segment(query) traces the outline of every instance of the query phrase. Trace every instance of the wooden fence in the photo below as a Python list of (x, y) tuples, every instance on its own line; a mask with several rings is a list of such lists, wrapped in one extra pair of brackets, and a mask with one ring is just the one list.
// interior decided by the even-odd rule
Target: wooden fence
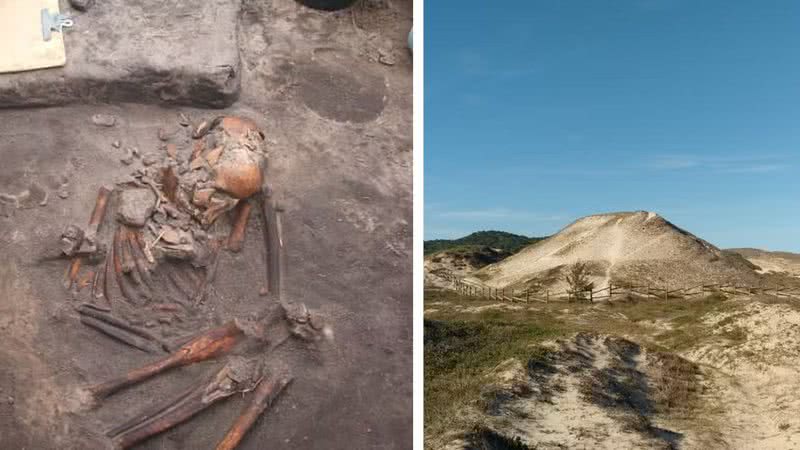
[(800, 300), (800, 288), (777, 285), (768, 286), (762, 285), (757, 286), (733, 283), (715, 283), (690, 286), (667, 288), (650, 285), (619, 285), (610, 284), (606, 287), (595, 290), (587, 290), (583, 292), (514, 289), (494, 288), (472, 281), (466, 280), (448, 272), (438, 272), (436, 275), (450, 282), (451, 288), (463, 295), (512, 302), (542, 302), (579, 300), (598, 301), (612, 301), (615, 297), (621, 299), (628, 295), (634, 295), (645, 298), (663, 299), (678, 298), (690, 298), (694, 296), (704, 296), (714, 293), (721, 293), (732, 296), (753, 295), (759, 294)]

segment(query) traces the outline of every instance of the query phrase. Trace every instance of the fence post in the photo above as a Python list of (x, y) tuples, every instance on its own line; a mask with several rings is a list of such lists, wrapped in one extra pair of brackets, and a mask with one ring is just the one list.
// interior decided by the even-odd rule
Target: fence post
[(610, 282), (609, 285), (609, 302), (612, 300), (613, 296), (613, 283)]
[(590, 303), (593, 303), (593, 292), (591, 288), (587, 291), (589, 291), (590, 297)]

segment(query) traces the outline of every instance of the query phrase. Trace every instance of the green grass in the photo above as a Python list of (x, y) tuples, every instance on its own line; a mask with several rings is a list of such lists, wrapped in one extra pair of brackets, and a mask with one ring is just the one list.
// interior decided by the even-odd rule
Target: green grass
[[(488, 374), (500, 362), (513, 357), (524, 363), (543, 355), (540, 342), (584, 331), (609, 335), (624, 336), (648, 348), (648, 353), (665, 361), (664, 372), (657, 384), (656, 401), (670, 410), (685, 410), (686, 414), (697, 407), (707, 412), (707, 406), (698, 406), (694, 400), (700, 387), (693, 381), (697, 367), (678, 357), (677, 353), (710, 342), (725, 345), (739, 345), (747, 340), (747, 332), (734, 323), (745, 303), (716, 294), (701, 298), (660, 300), (628, 298), (600, 304), (573, 302), (532, 303), (520, 309), (492, 308), (476, 311), (476, 307), (500, 304), (495, 300), (461, 296), (451, 291), (425, 291), (425, 307), (437, 310), (426, 315), (424, 351), (426, 445), (442, 444), (448, 441), (438, 441), (443, 435), (456, 436), (482, 426), (480, 414), (462, 414), (469, 409), (480, 413)], [(765, 303), (784, 303), (800, 309), (798, 302), (757, 297), (754, 301)], [(726, 313), (730, 315), (712, 326), (703, 322), (710, 314)]]
[(440, 437), (449, 432), (458, 431), (465, 432), (480, 425), (463, 413), (469, 405), (478, 406), (481, 399), (481, 390), (486, 383), (485, 375), (499, 363), (510, 358), (517, 358), (524, 362), (542, 355), (543, 350), (535, 344), (564, 334), (557, 324), (527, 323), (491, 318), (492, 314), (479, 315), (473, 320), (457, 320), (425, 321), (424, 354), (425, 385), (424, 390), (425, 432), (428, 437)]

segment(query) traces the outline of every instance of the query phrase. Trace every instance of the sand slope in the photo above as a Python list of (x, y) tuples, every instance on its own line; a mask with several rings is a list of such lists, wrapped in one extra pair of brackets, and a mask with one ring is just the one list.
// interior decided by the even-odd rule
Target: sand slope
[(740, 249), (731, 249), (727, 251), (739, 254), (746, 258), (749, 261), (759, 267), (758, 273), (768, 273), (783, 274), (794, 277), (800, 278), (800, 254), (787, 252), (776, 252), (747, 248)]
[(723, 251), (706, 241), (674, 225), (654, 212), (637, 211), (592, 215), (577, 220), (546, 240), (539, 242), (500, 262), (486, 267), (474, 274), (475, 278), (492, 287), (509, 287), (520, 288), (537, 284), (553, 289), (563, 288), (562, 275), (566, 266), (581, 261), (589, 263), (596, 288), (607, 286), (609, 282), (620, 283), (649, 283), (655, 286), (674, 287), (713, 282), (756, 283), (758, 276), (754, 267), (741, 256)]
[(424, 262), (424, 273), (425, 285), (429, 287), (449, 287), (451, 282), (444, 278), (443, 275), (451, 275), (463, 278), (468, 276), (491, 263), (495, 263), (509, 256), (511, 252), (486, 246), (471, 246), (463, 249), (441, 251), (425, 257)]

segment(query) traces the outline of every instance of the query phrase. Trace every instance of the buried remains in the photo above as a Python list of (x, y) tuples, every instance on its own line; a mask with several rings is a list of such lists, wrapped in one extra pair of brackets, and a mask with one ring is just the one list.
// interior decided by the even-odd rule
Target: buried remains
[[(137, 351), (162, 355), (153, 362), (110, 380), (84, 388), (93, 405), (123, 390), (172, 369), (229, 354), (221, 369), (164, 404), (153, 406), (104, 433), (116, 447), (127, 448), (186, 421), (213, 404), (238, 393), (253, 392), (251, 401), (216, 448), (235, 448), (256, 419), (292, 381), (291, 369), (281, 362), (267, 361), (266, 356), (291, 338), (314, 350), (333, 333), (320, 315), (310, 311), (301, 303), (286, 302), (281, 295), (282, 242), (279, 213), (265, 182), (267, 154), (263, 133), (248, 119), (228, 116), (202, 122), (194, 127), (159, 132), (159, 140), (167, 142), (173, 134), (186, 133), (188, 145), (180, 149), (175, 143), (163, 143), (160, 154), (142, 157), (142, 166), (112, 188), (101, 187), (87, 227), (70, 225), (62, 233), (57, 253), (45, 257), (69, 259), (63, 286), (83, 302), (77, 309), (81, 323)], [(197, 328), (209, 328), (201, 312), (214, 297), (210, 297), (221, 251), (239, 252), (245, 242), (247, 222), (255, 205), (263, 225), (266, 254), (266, 286), (259, 294), (266, 295), (261, 311), (253, 316), (235, 318), (222, 325), (197, 334)]]

